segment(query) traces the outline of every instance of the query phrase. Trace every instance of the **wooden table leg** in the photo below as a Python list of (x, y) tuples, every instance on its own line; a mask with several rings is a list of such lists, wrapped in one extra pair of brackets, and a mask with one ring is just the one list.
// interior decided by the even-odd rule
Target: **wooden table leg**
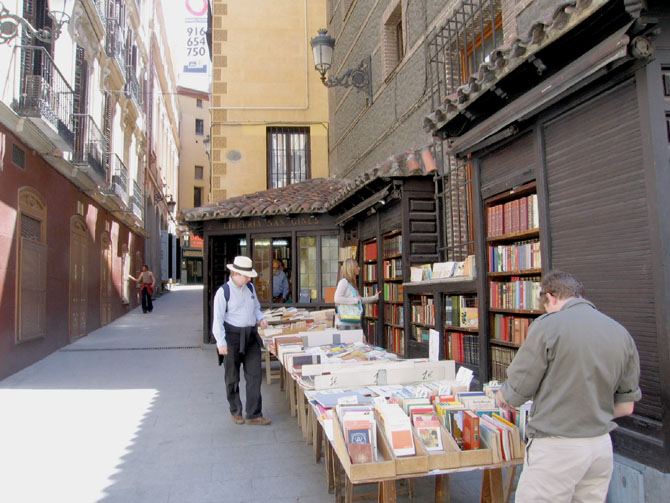
[(264, 350), (264, 356), (266, 368), (266, 380), (267, 384), (271, 384), (272, 382), (271, 367), (270, 356), (270, 352), (267, 346)]
[(390, 481), (379, 482), (378, 489), (378, 503), (397, 503), (396, 484), (395, 480)]
[(502, 478), (502, 468), (492, 468), (490, 469), (485, 469), (482, 478), (482, 486), (480, 498), (480, 503), (503, 503), (504, 500)]
[(320, 463), (322, 455), (322, 447), (324, 436), (324, 432), (321, 424), (314, 416), (314, 440), (313, 445), (315, 457), (315, 463)]
[(285, 390), (285, 379), (284, 370), (283, 366), (280, 365), (280, 372), (279, 370), (280, 378), (280, 390), (283, 391)]
[(351, 481), (347, 475), (346, 474), (344, 475), (345, 481), (345, 492), (344, 499), (345, 503), (353, 503), (353, 487), (354, 487)]
[(342, 483), (342, 467), (337, 456), (333, 453), (332, 457), (334, 470), (333, 470), (335, 501), (337, 503), (341, 503), (343, 498)]
[(407, 479), (408, 489), (408, 496), (410, 500), (414, 500), (415, 490), (415, 479), (413, 478), (409, 478), (411, 479)]
[(450, 503), (450, 479), (448, 474), (444, 474), (442, 475), (436, 475), (435, 480), (435, 503)]
[(327, 442), (325, 451), (326, 467), (326, 473), (328, 489), (328, 493), (332, 494), (334, 490), (334, 466), (333, 459), (334, 453), (332, 447), (329, 442)]
[(306, 403), (307, 430), (306, 434), (307, 440), (307, 444), (310, 445), (313, 443), (314, 432), (316, 419), (316, 414), (312, 406), (308, 403)]
[(290, 377), (287, 383), (289, 392), (289, 401), (291, 416), (295, 418), (297, 414), (296, 401), (296, 385), (295, 381)]
[(509, 503), (512, 493), (515, 489), (514, 483), (516, 477), (517, 467), (518, 466), (514, 465), (506, 469), (505, 478), (503, 485), (504, 495), (504, 503)]

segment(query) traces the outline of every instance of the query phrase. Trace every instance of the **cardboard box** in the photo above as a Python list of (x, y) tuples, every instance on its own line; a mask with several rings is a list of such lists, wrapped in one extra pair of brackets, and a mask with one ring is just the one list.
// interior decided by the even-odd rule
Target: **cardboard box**
[(480, 449), (474, 450), (460, 450), (460, 466), (464, 467), (469, 466), (485, 465), (493, 463), (493, 454), (491, 448), (480, 437)]
[(377, 461), (370, 463), (352, 464), (350, 460), (343, 433), (337, 413), (333, 410), (333, 446), (336, 454), (349, 478), (353, 482), (358, 482), (368, 480), (376, 480), (382, 478), (390, 478), (396, 476), (396, 464), (389, 446), (384, 436), (379, 427), (376, 428), (377, 432)]
[(457, 444), (451, 435), (441, 426), (440, 428), (441, 432), (443, 451), (426, 451), (428, 458), (428, 470), (455, 468), (460, 466), (461, 458), (460, 454), (461, 452)]
[[(418, 473), (425, 473), (428, 471), (429, 459), (427, 454), (413, 427), (412, 430), (416, 454), (413, 456), (402, 456), (396, 457), (394, 454), (397, 475), (413, 474)], [(384, 428), (378, 423), (377, 429), (380, 430)]]

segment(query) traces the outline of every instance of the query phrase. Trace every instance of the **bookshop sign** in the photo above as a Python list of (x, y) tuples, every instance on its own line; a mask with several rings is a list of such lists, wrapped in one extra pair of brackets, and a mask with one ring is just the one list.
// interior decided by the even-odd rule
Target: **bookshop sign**
[(321, 223), (318, 216), (310, 215), (308, 216), (297, 216), (293, 217), (283, 216), (268, 218), (240, 219), (235, 219), (220, 221), (218, 227), (227, 230), (251, 230), (255, 229), (260, 230), (266, 228), (316, 226)]

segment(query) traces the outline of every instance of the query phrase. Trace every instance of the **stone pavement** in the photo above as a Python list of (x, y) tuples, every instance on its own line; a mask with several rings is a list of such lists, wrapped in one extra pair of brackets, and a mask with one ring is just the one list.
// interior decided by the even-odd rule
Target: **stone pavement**
[[(207, 503), (212, 502), (235, 503), (323, 503), (335, 500), (327, 493), (324, 464), (314, 464), (312, 446), (306, 445), (277, 382), (262, 387), (264, 414), (273, 419), (270, 426), (234, 425), (230, 419), (223, 384), (223, 368), (217, 366), (214, 346), (202, 344), (202, 287), (178, 287), (155, 301), (153, 313), (143, 314), (139, 308), (16, 374), (0, 382), (0, 503)], [(477, 502), (481, 476), (478, 472), (451, 476), (451, 503)], [(416, 502), (432, 501), (432, 478), (417, 481)]]

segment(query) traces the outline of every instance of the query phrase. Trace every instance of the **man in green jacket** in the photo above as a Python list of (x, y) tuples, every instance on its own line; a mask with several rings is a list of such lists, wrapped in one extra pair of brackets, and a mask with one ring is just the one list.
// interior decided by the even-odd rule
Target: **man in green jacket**
[(529, 400), (534, 401), (527, 429), (528, 441), (524, 466), (516, 493), (515, 503), (566, 502), (605, 502), (613, 467), (612, 445), (609, 433), (617, 426), (612, 419), (633, 413), (634, 402), (641, 399), (639, 356), (632, 337), (622, 325), (597, 310), (592, 303), (582, 298), (582, 284), (570, 274), (553, 270), (542, 279), (540, 295), (547, 313), (532, 323), (527, 337), (507, 371), (508, 378), (497, 395), (498, 405), (504, 408), (517, 407)]

